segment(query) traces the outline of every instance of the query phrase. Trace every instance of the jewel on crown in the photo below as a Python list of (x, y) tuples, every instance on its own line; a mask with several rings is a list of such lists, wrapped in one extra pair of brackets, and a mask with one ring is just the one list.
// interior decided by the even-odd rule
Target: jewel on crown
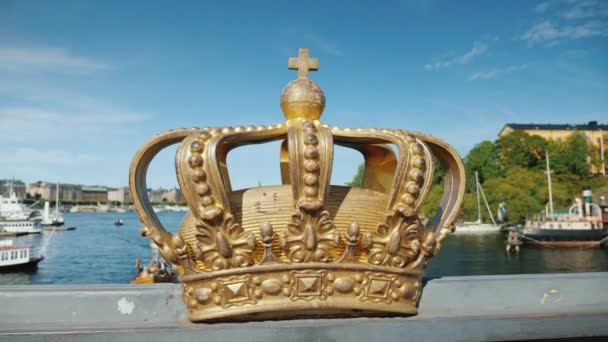
[[(325, 106), (325, 95), (319, 86), (308, 77), (309, 70), (319, 70), (319, 60), (310, 58), (308, 49), (300, 49), (298, 58), (289, 58), (288, 69), (298, 70), (298, 78), (287, 85), (282, 92), (280, 104), (286, 120), (275, 125), (172, 130), (154, 137), (144, 144), (135, 155), (130, 172), (130, 185), (136, 209), (144, 225), (142, 232), (158, 246), (163, 257), (178, 268), (183, 286), (183, 298), (192, 321), (281, 318), (310, 316), (336, 316), (416, 314), (424, 269), (452, 227), (464, 193), (464, 170), (458, 155), (449, 145), (432, 136), (398, 129), (354, 129), (331, 126), (319, 120)], [(176, 235), (165, 230), (152, 209), (146, 194), (146, 171), (151, 160), (161, 149), (180, 142), (176, 156), (177, 178), (189, 208)], [(232, 191), (225, 159), (229, 151), (240, 146), (281, 140), (280, 165), (282, 184)], [(360, 188), (330, 185), (334, 145), (356, 149), (364, 156), (365, 168)], [(416, 213), (430, 190), (436, 163), (445, 170), (444, 193), (437, 213), (425, 226)]]

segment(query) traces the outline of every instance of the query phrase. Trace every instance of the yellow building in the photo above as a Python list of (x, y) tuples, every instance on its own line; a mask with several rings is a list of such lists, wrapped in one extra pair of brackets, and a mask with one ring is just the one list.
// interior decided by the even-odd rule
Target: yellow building
[[(603, 155), (605, 151), (604, 133), (608, 132), (608, 124), (600, 124), (596, 121), (590, 121), (586, 124), (573, 125), (567, 124), (523, 124), (509, 123), (504, 126), (499, 133), (499, 137), (505, 136), (515, 131), (523, 131), (531, 135), (536, 135), (548, 140), (562, 141), (567, 139), (574, 132), (582, 133), (587, 139), (588, 145), (599, 147)], [(598, 170), (592, 166), (592, 172), (606, 174), (606, 166), (604, 166), (604, 171)]]

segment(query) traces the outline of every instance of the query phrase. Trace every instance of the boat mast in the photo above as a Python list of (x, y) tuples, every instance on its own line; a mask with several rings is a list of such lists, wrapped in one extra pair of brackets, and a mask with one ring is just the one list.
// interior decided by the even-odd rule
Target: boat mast
[(554, 212), (554, 211), (552, 195), (552, 188), (551, 175), (550, 164), (549, 155), (548, 151), (545, 151), (546, 155), (546, 165), (547, 171), (546, 169), (548, 186), (549, 206), (549, 213), (552, 217)]
[(59, 216), (59, 184), (57, 181), (56, 186), (56, 190), (55, 207), (55, 217), (58, 218)]
[(481, 193), (481, 197), (483, 197), (483, 202), (486, 206), (486, 209), (488, 209), (488, 214), (492, 220), (492, 222), (495, 226), (496, 224), (496, 220), (494, 220), (494, 216), (492, 214), (492, 210), (490, 210), (490, 204), (489, 206), (488, 201), (486, 198), (486, 194), (487, 193), (483, 192), (483, 187), (482, 189), (481, 184), (478, 184), (479, 188), (479, 190)]
[(477, 222), (480, 223), (482, 222), (481, 217), (480, 197), (480, 189), (478, 176), (478, 172), (476, 170), (475, 173), (476, 188), (477, 202), (478, 218)]

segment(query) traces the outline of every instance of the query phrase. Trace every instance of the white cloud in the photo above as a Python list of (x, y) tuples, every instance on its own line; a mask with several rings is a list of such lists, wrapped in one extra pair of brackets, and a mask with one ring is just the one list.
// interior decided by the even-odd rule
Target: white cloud
[(540, 44), (547, 46), (554, 46), (565, 40), (571, 40), (598, 37), (604, 37), (608, 36), (608, 22), (603, 18), (608, 16), (608, 1), (604, 0), (557, 0), (541, 2), (535, 7), (535, 11), (544, 15), (544, 20), (536, 24), (529, 29), (522, 35), (517, 38), (526, 42), (531, 45)]
[(575, 20), (579, 19), (592, 18), (603, 17), (608, 16), (608, 1), (604, 0), (600, 1), (592, 0), (585, 0), (583, 1), (573, 1), (572, 4), (573, 6), (565, 11), (562, 15), (563, 18), (570, 20)]
[(38, 48), (8, 47), (0, 47), (0, 71), (6, 72), (31, 74), (42, 73), (84, 74), (100, 71), (110, 68), (108, 64), (87, 57), (75, 56), (65, 49), (57, 48)]
[(515, 65), (502, 68), (499, 68), (487, 71), (480, 71), (472, 73), (469, 77), (468, 80), (472, 81), (477, 80), (486, 80), (495, 79), (514, 72), (520, 70), (527, 68), (528, 66), (526, 63), (521, 65)]
[(140, 121), (145, 118), (142, 114), (105, 108), (90, 108), (90, 111), (62, 111), (46, 109), (35, 106), (15, 106), (11, 107), (0, 107), (0, 141), (12, 142), (62, 140), (78, 137), (86, 137), (91, 138), (102, 133), (108, 129), (119, 131), (121, 127), (127, 124)]
[(535, 11), (539, 13), (544, 13), (552, 6), (553, 2), (551, 1), (545, 1), (540, 3), (535, 7)]
[[(58, 72), (74, 68), (80, 72), (90, 72), (106, 67), (100, 64), (76, 58), (66, 53), (56, 53), (57, 57), (52, 61), (26, 57), (26, 61), (14, 63), (9, 68), (0, 64), (0, 95), (10, 100), (0, 104), (0, 142), (22, 144), (29, 141), (45, 142), (70, 140), (74, 137), (95, 139), (104, 135), (104, 131), (111, 129), (115, 134), (130, 129), (128, 124), (145, 120), (144, 114), (120, 108), (115, 105), (86, 94), (87, 89), (80, 89), (77, 93), (62, 87), (64, 81), (45, 73), (34, 77), (23, 77), (23, 74), (1, 73), (5, 70), (28, 72), (26, 66), (31, 67), (37, 71), (46, 70)], [(9, 56), (14, 57), (18, 54), (1, 54), (9, 50), (0, 47), (0, 60)], [(44, 49), (30, 49), (29, 52), (38, 51), (49, 51)], [(48, 86), (49, 80), (53, 81), (53, 87)]]
[(472, 47), (469, 51), (462, 55), (446, 60), (433, 63), (425, 64), (424, 69), (428, 71), (436, 71), (445, 68), (449, 67), (456, 64), (467, 64), (471, 62), (476, 58), (484, 54), (488, 49), (487, 45), (479, 41), (475, 41)]
[(587, 22), (577, 25), (570, 25), (558, 26), (549, 21), (544, 21), (529, 29), (526, 33), (521, 36), (520, 39), (526, 41), (530, 44), (545, 43), (552, 45), (556, 44), (561, 40), (597, 37), (603, 37), (608, 36), (608, 26), (606, 23), (599, 21), (593, 21)]
[(18, 148), (13, 151), (0, 151), (0, 162), (3, 165), (28, 165), (32, 164), (40, 166), (45, 165), (75, 165), (94, 162), (97, 159), (93, 156), (88, 154), (75, 153), (67, 151), (51, 149), (47, 150), (42, 150), (31, 148)]

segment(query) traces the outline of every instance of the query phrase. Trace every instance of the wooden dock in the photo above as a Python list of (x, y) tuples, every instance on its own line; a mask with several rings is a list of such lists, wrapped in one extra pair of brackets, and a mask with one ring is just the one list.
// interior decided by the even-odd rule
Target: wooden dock
[(43, 230), (48, 231), (69, 231), (74, 230), (77, 228), (73, 226), (65, 226), (61, 225), (63, 226), (48, 226), (43, 228)]
[(30, 233), (16, 232), (0, 232), (0, 237), (14, 237), (21, 236), (29, 234)]

